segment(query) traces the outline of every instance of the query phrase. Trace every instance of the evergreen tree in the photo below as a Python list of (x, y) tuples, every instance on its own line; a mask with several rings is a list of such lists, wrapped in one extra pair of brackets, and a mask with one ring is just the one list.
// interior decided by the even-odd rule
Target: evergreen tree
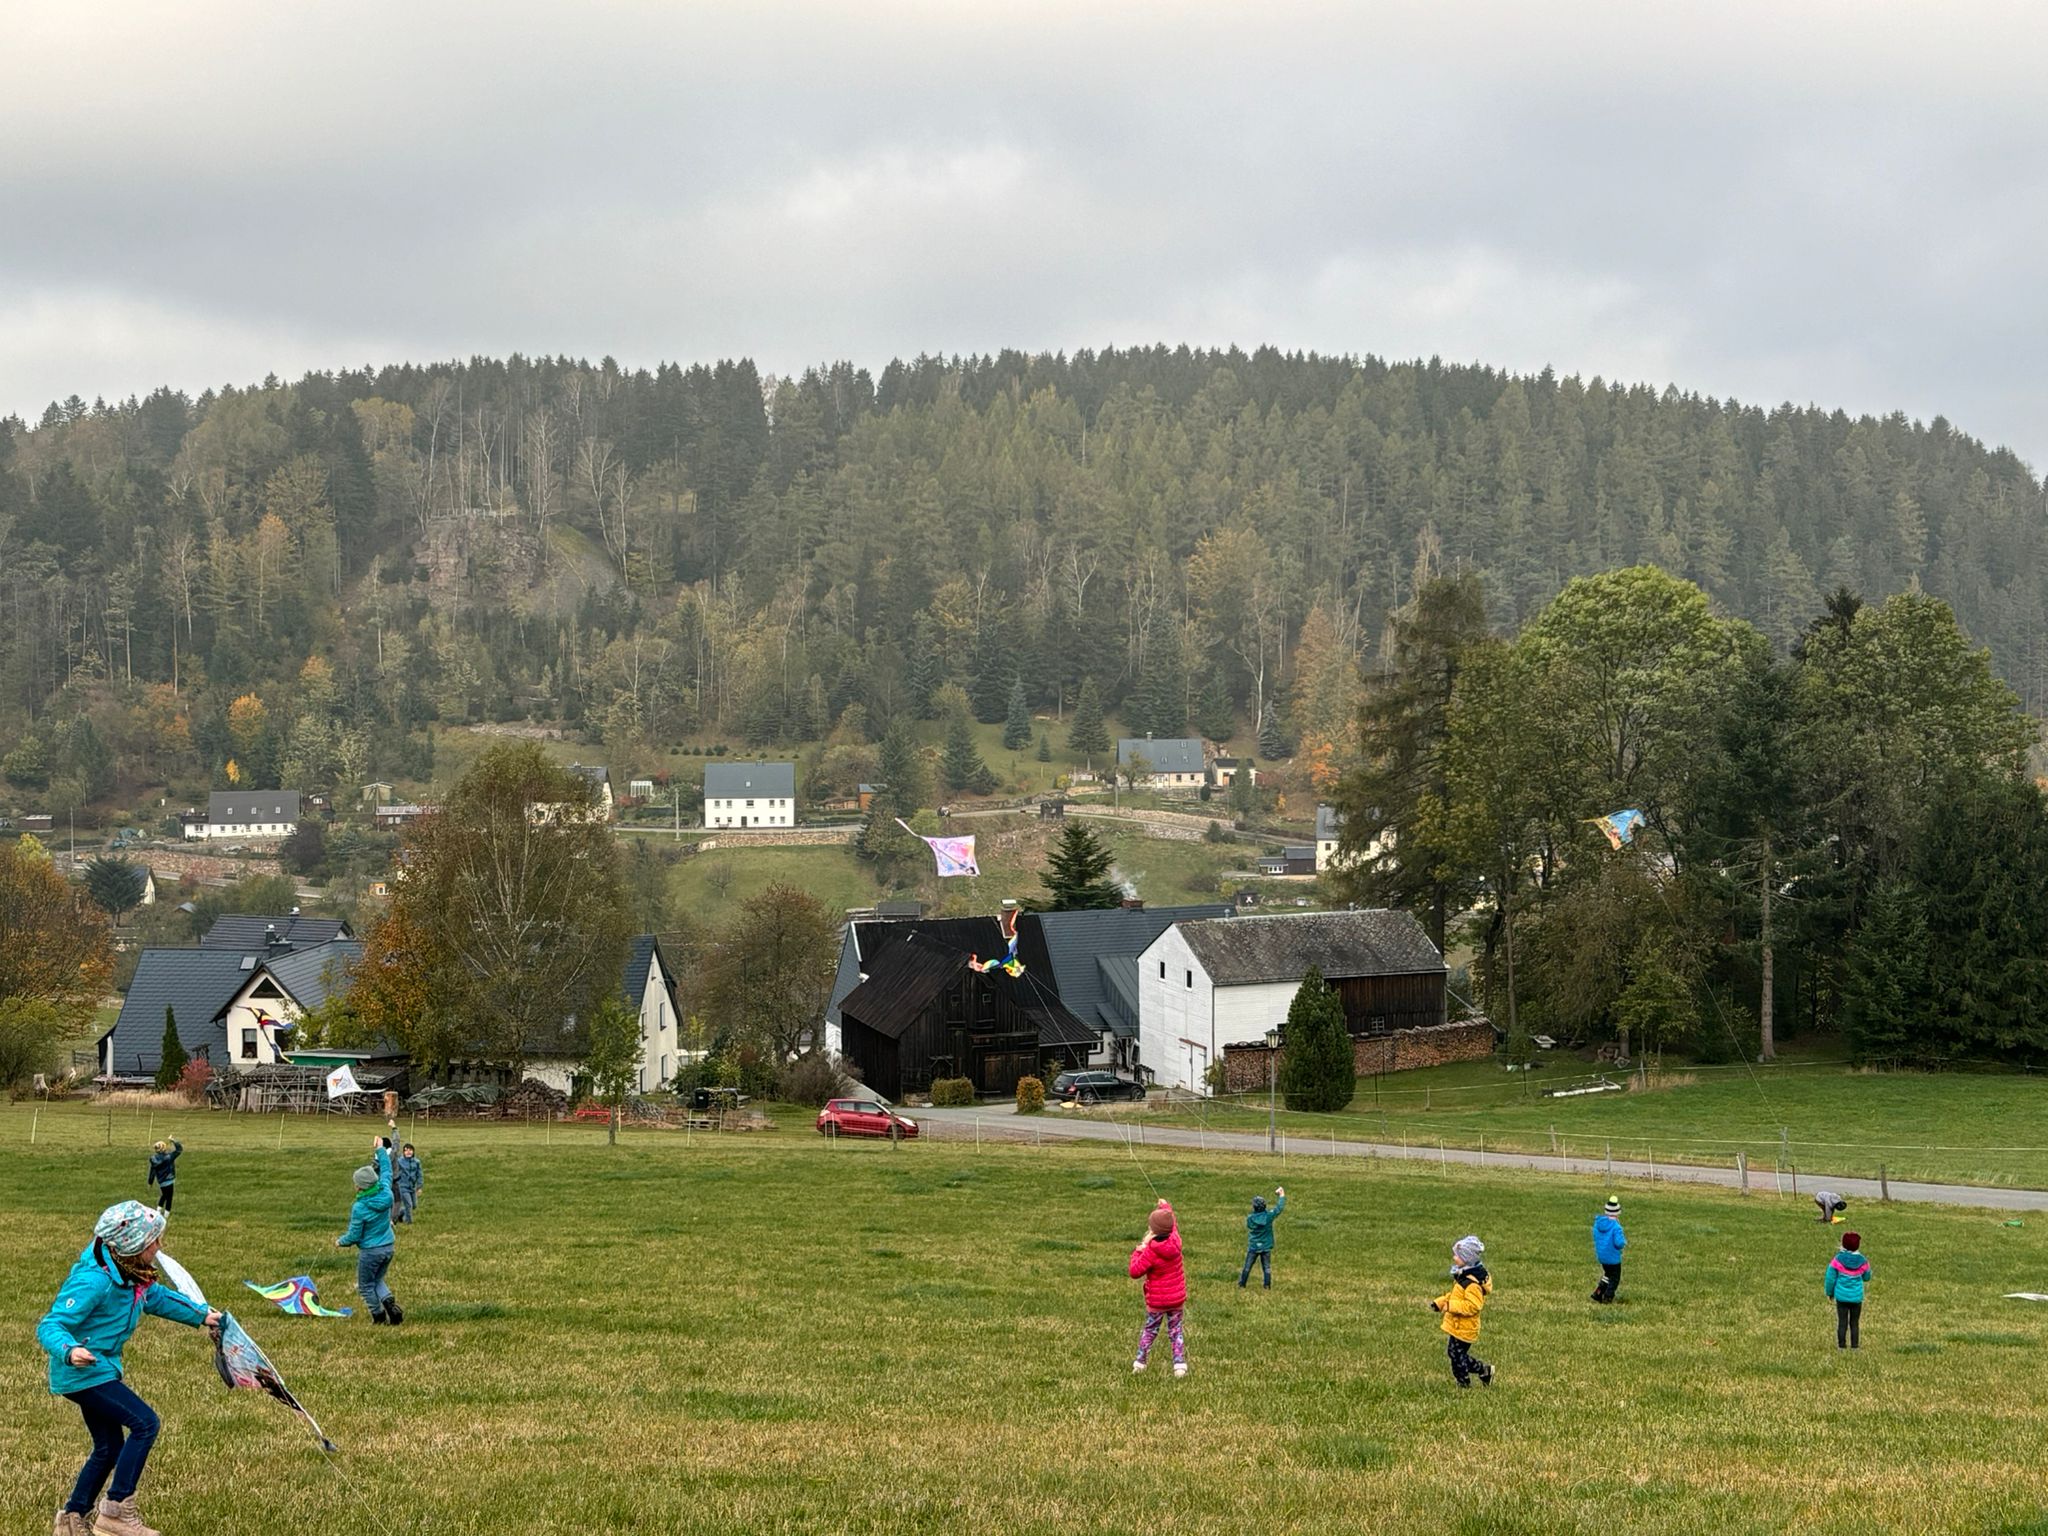
[(1055, 911), (1108, 910), (1121, 906), (1122, 889), (1112, 876), (1113, 854), (1087, 826), (1077, 819), (1064, 823), (1059, 839), (1049, 854), (1047, 870), (1042, 877), (1047, 893), (1042, 909)]
[(938, 626), (931, 614), (927, 611), (918, 613), (913, 629), (906, 672), (906, 690), (911, 711), (919, 719), (935, 719), (934, 695), (945, 680), (944, 656)]
[(985, 615), (977, 631), (971, 660), (972, 676), (968, 692), (976, 720), (990, 725), (1004, 720), (1007, 710), (1010, 686), (1018, 674), (1005, 628), (996, 614)]
[(1109, 754), (1112, 745), (1105, 724), (1098, 687), (1092, 676), (1083, 680), (1068, 727), (1067, 742), (1069, 752), (1081, 755), (1091, 771), (1093, 756)]
[(1856, 1061), (1928, 1061), (1937, 1055), (1929, 959), (1930, 938), (1923, 900), (1915, 887), (1902, 881), (1886, 883), (1875, 891), (1864, 920), (1850, 945), (1842, 981), (1841, 1020)]
[(1269, 759), (1283, 758), (1288, 755), (1290, 744), (1281, 727), (1273, 700), (1268, 698), (1258, 727), (1257, 742), (1260, 754)]
[(930, 797), (930, 785), (923, 758), (904, 723), (891, 722), (880, 744), (877, 768), (878, 788), (872, 804), (883, 809), (887, 817), (900, 817), (906, 821), (926, 807)]
[(1170, 616), (1157, 618), (1148, 631), (1145, 657), (1133, 695), (1125, 707), (1130, 729), (1135, 736), (1149, 733), (1160, 738), (1180, 738), (1186, 735), (1188, 720), (1187, 698), (1178, 624)]
[(989, 791), (976, 787), (991, 776), (980, 756), (974, 740), (972, 724), (965, 712), (953, 714), (949, 721), (942, 763), (942, 774), (947, 788), (957, 791), (973, 789), (981, 794)]
[(167, 1090), (176, 1085), (188, 1062), (188, 1056), (179, 1035), (172, 1006), (167, 1006), (160, 1052), (160, 1064), (154, 1079), (155, 1088)]
[(102, 856), (90, 860), (84, 871), (85, 884), (92, 901), (117, 923), (126, 912), (139, 904), (145, 892), (146, 874), (141, 866), (124, 857)]
[(1309, 968), (1290, 1006), (1283, 1034), (1285, 1051), (1278, 1081), (1288, 1109), (1321, 1112), (1340, 1111), (1351, 1103), (1356, 1087), (1355, 1060), (1341, 1000), (1315, 967)]
[(1036, 759), (1042, 763), (1049, 763), (1053, 761), (1053, 757), (1050, 745), (1049, 731), (1041, 730), (1039, 735)]
[(1022, 679), (1019, 675), (1012, 682), (1008, 697), (1005, 724), (1002, 740), (1005, 750), (1016, 751), (1030, 744), (1031, 737), (1031, 719)]
[(1217, 742), (1227, 742), (1234, 735), (1236, 728), (1236, 713), (1222, 668), (1213, 669), (1197, 706), (1197, 728), (1204, 737)]

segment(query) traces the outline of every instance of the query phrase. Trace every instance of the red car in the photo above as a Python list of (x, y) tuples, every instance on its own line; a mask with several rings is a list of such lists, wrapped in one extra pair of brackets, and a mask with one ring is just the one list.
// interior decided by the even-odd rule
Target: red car
[(856, 1098), (831, 1099), (818, 1116), (816, 1126), (819, 1133), (830, 1139), (841, 1135), (883, 1137), (895, 1140), (916, 1138), (919, 1133), (917, 1123), (877, 1100)]

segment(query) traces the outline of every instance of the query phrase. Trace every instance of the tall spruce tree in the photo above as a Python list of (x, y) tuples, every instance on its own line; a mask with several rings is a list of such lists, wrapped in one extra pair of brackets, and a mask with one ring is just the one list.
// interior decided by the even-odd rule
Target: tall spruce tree
[(1039, 735), (1036, 756), (1037, 761), (1044, 763), (1052, 762), (1053, 758), (1048, 731), (1042, 730)]
[(1236, 712), (1222, 668), (1212, 670), (1197, 707), (1197, 727), (1204, 737), (1217, 742), (1228, 742), (1236, 731)]
[(949, 719), (942, 763), (942, 772), (947, 788), (956, 791), (972, 790), (977, 793), (988, 793), (993, 786), (993, 777), (980, 756), (974, 740), (972, 723), (965, 712), (957, 712)]
[(1121, 886), (1112, 878), (1113, 854), (1086, 825), (1075, 819), (1064, 824), (1059, 838), (1049, 855), (1047, 868), (1042, 878), (1047, 893), (1042, 909), (1060, 911), (1116, 909), (1122, 902)]
[(1174, 739), (1185, 735), (1188, 723), (1188, 704), (1179, 626), (1170, 615), (1156, 618), (1148, 630), (1144, 660), (1133, 695), (1126, 705), (1126, 714), (1133, 733)]
[(1270, 759), (1278, 759), (1288, 756), (1291, 744), (1280, 724), (1274, 701), (1270, 698), (1266, 701), (1259, 725), (1256, 739), (1260, 755)]
[(996, 723), (1005, 719), (1011, 683), (1018, 674), (1007, 628), (996, 613), (985, 614), (977, 631), (972, 656), (972, 675), (968, 691), (976, 720), (986, 724)]
[(1067, 742), (1069, 751), (1080, 755), (1092, 771), (1093, 757), (1110, 753), (1111, 745), (1104, 718), (1098, 685), (1091, 675), (1082, 681), (1068, 729)]
[(1284, 1054), (1278, 1081), (1288, 1109), (1321, 1112), (1341, 1111), (1352, 1101), (1356, 1084), (1354, 1054), (1340, 997), (1313, 966), (1306, 973), (1289, 1008), (1283, 1034)]
[(1002, 740), (1004, 748), (1014, 752), (1029, 745), (1031, 740), (1031, 718), (1021, 674), (1012, 681), (1007, 703), (1005, 724)]
[(906, 668), (906, 690), (911, 710), (918, 719), (931, 719), (936, 717), (935, 696), (945, 680), (944, 657), (937, 623), (928, 611), (918, 613), (913, 629)]
[(168, 1090), (176, 1085), (189, 1060), (178, 1031), (173, 1007), (166, 1006), (164, 1028), (160, 1051), (160, 1064), (155, 1075), (154, 1084), (159, 1090)]

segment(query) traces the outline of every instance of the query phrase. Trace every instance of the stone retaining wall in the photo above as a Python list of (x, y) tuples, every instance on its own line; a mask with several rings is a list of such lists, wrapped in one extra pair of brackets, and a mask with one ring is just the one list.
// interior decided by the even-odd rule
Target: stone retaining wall
[[(1495, 1050), (1495, 1035), (1491, 1022), (1484, 1019), (1471, 1019), (1353, 1039), (1355, 1072), (1359, 1077), (1438, 1066), (1453, 1062), (1486, 1059)], [(1277, 1054), (1281, 1059), (1273, 1065), (1276, 1073), (1284, 1064), (1284, 1049), (1273, 1054), (1261, 1043), (1225, 1045), (1224, 1049), (1225, 1091), (1239, 1093), (1263, 1091), (1268, 1084), (1268, 1055)]]
[(859, 825), (855, 823), (836, 826), (819, 826), (760, 830), (719, 828), (716, 836), (697, 840), (697, 852), (708, 852), (722, 847), (731, 848), (766, 846), (823, 846), (849, 844), (858, 835)]

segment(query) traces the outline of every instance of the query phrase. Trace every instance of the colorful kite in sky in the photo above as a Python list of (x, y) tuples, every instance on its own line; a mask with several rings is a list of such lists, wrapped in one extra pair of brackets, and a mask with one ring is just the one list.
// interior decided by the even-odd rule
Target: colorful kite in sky
[(283, 1311), (293, 1315), (338, 1318), (351, 1316), (351, 1308), (330, 1309), (317, 1300), (317, 1288), (309, 1276), (299, 1275), (271, 1285), (260, 1285), (253, 1281), (244, 1281), (245, 1286), (274, 1303)]
[(970, 955), (970, 968), (985, 973), (991, 970), (1000, 969), (1013, 978), (1021, 976), (1025, 968), (1018, 955), (1018, 939), (1017, 928), (1019, 909), (1015, 899), (1005, 899), (999, 922), (1007, 944), (1004, 957), (983, 962), (976, 956)]
[(956, 837), (922, 837), (898, 817), (897, 824), (912, 836), (916, 836), (930, 848), (936, 860), (938, 878), (967, 875), (977, 877), (980, 873), (976, 857), (974, 836)]
[(1643, 819), (1643, 813), (1636, 809), (1624, 809), (1604, 816), (1588, 819), (1595, 825), (1600, 827), (1614, 849), (1618, 850), (1631, 842), (1634, 834)]

